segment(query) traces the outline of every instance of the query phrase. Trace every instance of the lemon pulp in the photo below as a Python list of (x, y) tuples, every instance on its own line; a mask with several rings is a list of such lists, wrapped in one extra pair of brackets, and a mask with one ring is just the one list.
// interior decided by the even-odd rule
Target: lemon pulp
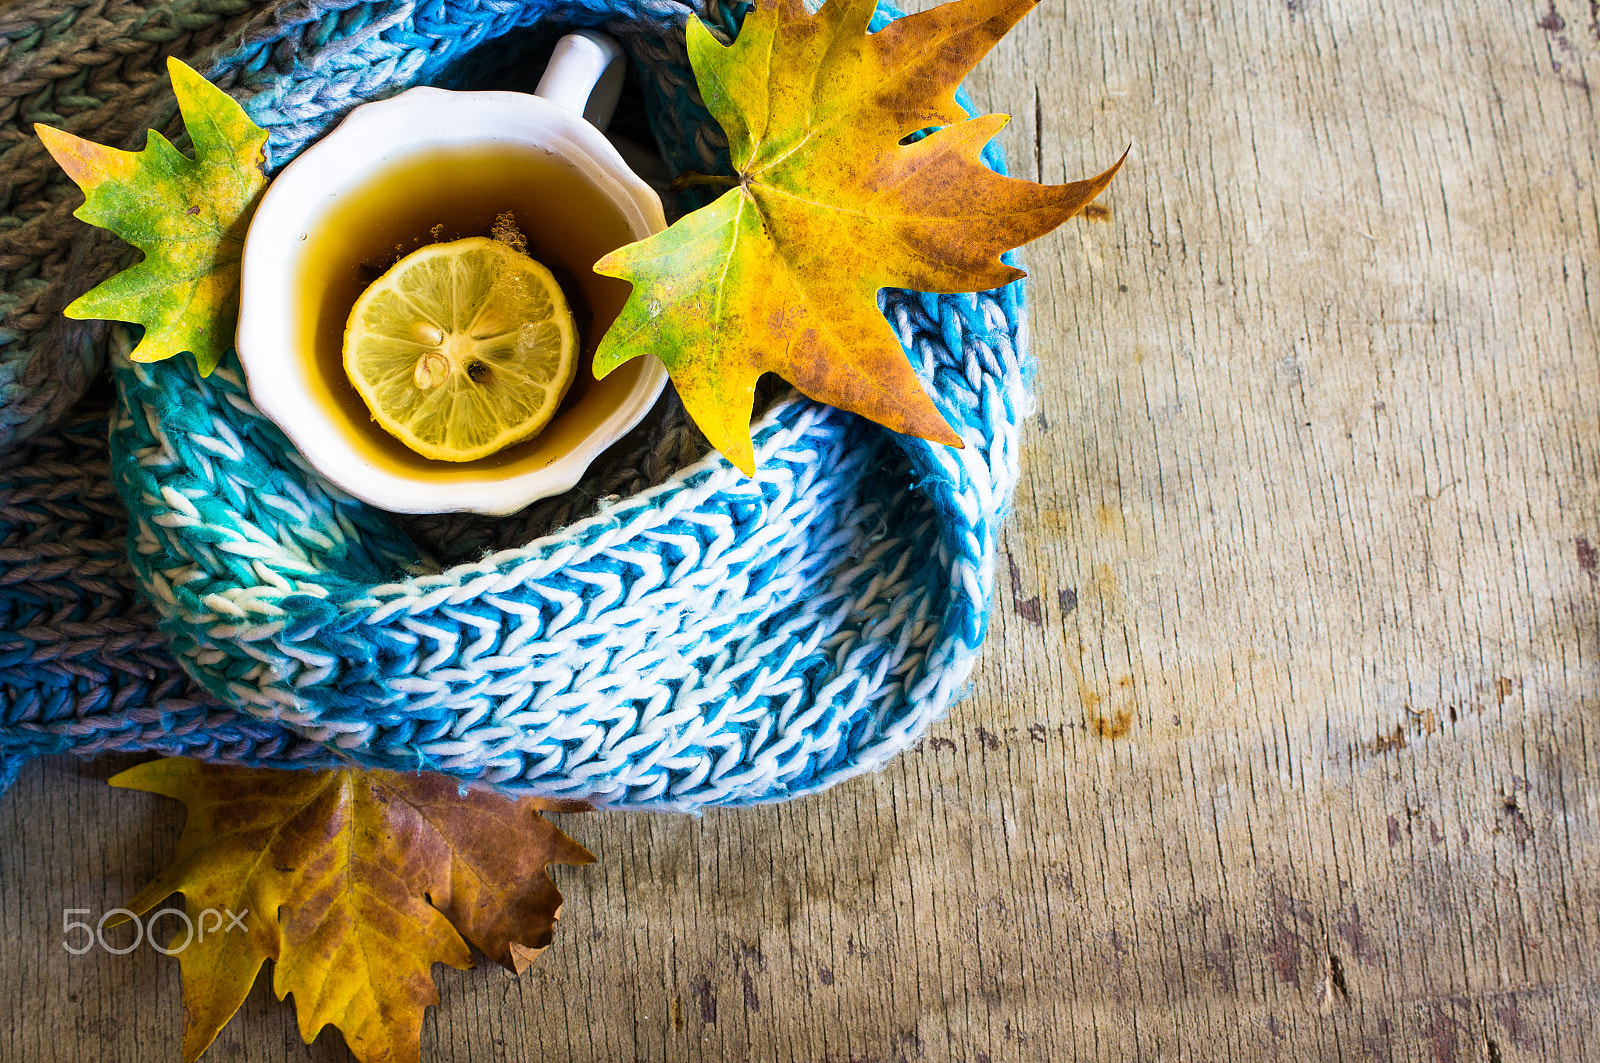
[(502, 242), (482, 236), (426, 246), (403, 258), (364, 291), (352, 308), (343, 339), (343, 363), (347, 376), (379, 425), (413, 450), (430, 459), (461, 462), (485, 457), (537, 433), (550, 422), (575, 374), (577, 333), (565, 296), (546, 267)]

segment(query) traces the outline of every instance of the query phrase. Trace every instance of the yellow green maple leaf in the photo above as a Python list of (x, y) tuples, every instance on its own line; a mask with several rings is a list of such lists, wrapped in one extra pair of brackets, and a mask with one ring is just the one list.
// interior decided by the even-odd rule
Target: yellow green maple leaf
[[(1063, 185), (1044, 185), (999, 175), (981, 163), (980, 152), (1009, 119), (997, 114), (970, 120), (953, 95), (961, 80), (1038, 0), (960, 0), (896, 20), (878, 32), (867, 33), (876, 0), (829, 0), (813, 16), (802, 0), (758, 0), (732, 44), (723, 46), (698, 19), (690, 18), (687, 48), (705, 104), (727, 134), (734, 176), (715, 182), (733, 186), (719, 199), (644, 241), (622, 247), (596, 263), (595, 272), (631, 281), (634, 291), (595, 355), (597, 377), (646, 352), (661, 357), (687, 409), (715, 447), (749, 475), (755, 467), (749, 428), (755, 383), (763, 372), (775, 372), (814, 399), (861, 414), (898, 431), (956, 446), (961, 442), (932, 404), (878, 306), (877, 292), (891, 286), (947, 294), (995, 288), (1024, 275), (999, 256), (1048, 232), (1084, 208), (1110, 181), (1121, 161), (1095, 178)], [(937, 125), (937, 132), (907, 143), (909, 136)]]
[(542, 809), (576, 810), (583, 806), (513, 799), (477, 789), (462, 794), (459, 781), (444, 776), (355, 770), (293, 771), (209, 765), (182, 757), (141, 764), (114, 777), (110, 784), (169, 796), (184, 802), (189, 812), (173, 860), (125, 907), (139, 916), (175, 892), (183, 894), (191, 925), (165, 946), (179, 957), (184, 987), (184, 1059), (196, 1060), (244, 1002), (265, 960), (274, 960), (273, 987), (279, 999), (293, 993), (302, 1037), (308, 1044), (331, 1022), (362, 1063), (418, 1063), (423, 1011), (439, 999), (430, 973), (434, 962), (470, 968), (469, 939), (488, 957), (519, 973), (550, 942), (562, 898), (545, 870), (549, 863), (591, 863), (594, 857), (539, 815)]
[(143, 325), (145, 333), (130, 357), (142, 363), (163, 360), (186, 350), (193, 354), (203, 375), (211, 372), (234, 342), (238, 308), (241, 256), (249, 219), (266, 184), (263, 149), (268, 135), (248, 119), (235, 101), (176, 58), (168, 58), (168, 71), (196, 157), (190, 160), (157, 131), (150, 130), (144, 151), (130, 152), (102, 145), (40, 123), (34, 126), (45, 147), (84, 193), (86, 202), (74, 214), (85, 222), (110, 230), (145, 253), (142, 261), (111, 277), (70, 304), (64, 312), (70, 318), (117, 320)]

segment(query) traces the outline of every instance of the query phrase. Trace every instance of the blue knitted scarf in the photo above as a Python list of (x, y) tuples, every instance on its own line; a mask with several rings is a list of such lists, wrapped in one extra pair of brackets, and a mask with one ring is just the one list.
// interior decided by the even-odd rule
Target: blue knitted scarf
[[(422, 83), (464, 88), (530, 88), (555, 37), (575, 26), (599, 26), (623, 42), (635, 74), (622, 113), (643, 116), (671, 171), (727, 172), (726, 142), (698, 99), (683, 44), (688, 6), (664, 0), (290, 0), (255, 9), (241, 0), (23, 0), (0, 16), (0, 530), (0, 767), (11, 776), (26, 757), (55, 752), (148, 751), (278, 767), (355, 765), (440, 771), (514, 792), (587, 799), (607, 807), (681, 809), (790, 799), (877, 767), (915, 741), (964, 685), (986, 629), (999, 524), (1017, 474), (1018, 419), (1029, 410), (1021, 286), (959, 297), (885, 291), (881, 305), (929, 392), (966, 442), (964, 451), (910, 439), (789, 392), (776, 395), (754, 425), (758, 474), (749, 480), (708, 449), (671, 395), (573, 491), (503, 521), (450, 515), (404, 522), (346, 496), (317, 475), (253, 407), (235, 359), (202, 381), (187, 356), (154, 366), (131, 364), (126, 327), (63, 319), (63, 305), (128, 259), (124, 245), (69, 218), (79, 196), (30, 135), (35, 120), (134, 149), (147, 126), (177, 132), (163, 59), (177, 54), (235, 95), (269, 135), (269, 171), (280, 167), (358, 104)], [(712, 3), (701, 15), (731, 35), (740, 8)]]

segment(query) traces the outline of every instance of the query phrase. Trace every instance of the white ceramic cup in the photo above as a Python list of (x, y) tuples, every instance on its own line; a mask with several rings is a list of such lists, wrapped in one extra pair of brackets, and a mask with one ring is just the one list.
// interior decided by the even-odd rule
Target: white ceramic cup
[[(607, 205), (609, 224), (627, 239), (640, 240), (666, 227), (660, 197), (631, 170), (601, 132), (615, 105), (622, 81), (622, 55), (614, 40), (586, 31), (561, 38), (535, 95), (501, 91), (458, 92), (422, 87), (356, 109), (330, 134), (300, 155), (271, 182), (249, 227), (244, 251), (237, 347), (253, 401), (320, 473), (347, 492), (382, 509), (404, 513), (469, 511), (499, 516), (573, 487), (596, 456), (643, 419), (666, 383), (666, 369), (652, 356), (637, 359), (598, 382), (588, 375), (587, 356), (562, 411), (535, 439), (474, 463), (439, 462), (404, 453), (365, 413), (328, 346), (343, 336), (339, 308), (315, 276), (330, 218), (349, 218), (350, 203), (379, 176), (457, 153), (493, 149), (552, 160), (586, 185), (588, 201)], [(536, 249), (543, 220), (517, 214)], [(586, 355), (598, 344), (601, 321), (595, 320), (584, 343)], [(547, 219), (552, 228), (588, 223), (564, 216)], [(587, 274), (585, 284), (626, 284)], [(470, 186), (475, 173), (461, 173), (461, 185)], [(571, 270), (586, 272), (593, 259)]]

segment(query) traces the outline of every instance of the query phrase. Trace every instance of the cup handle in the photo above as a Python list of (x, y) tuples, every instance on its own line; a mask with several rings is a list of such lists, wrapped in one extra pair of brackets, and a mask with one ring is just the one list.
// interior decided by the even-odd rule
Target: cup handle
[(622, 49), (610, 36), (591, 30), (581, 30), (560, 38), (536, 90), (536, 94), (582, 116), (602, 131), (607, 128), (620, 95), (625, 71)]

